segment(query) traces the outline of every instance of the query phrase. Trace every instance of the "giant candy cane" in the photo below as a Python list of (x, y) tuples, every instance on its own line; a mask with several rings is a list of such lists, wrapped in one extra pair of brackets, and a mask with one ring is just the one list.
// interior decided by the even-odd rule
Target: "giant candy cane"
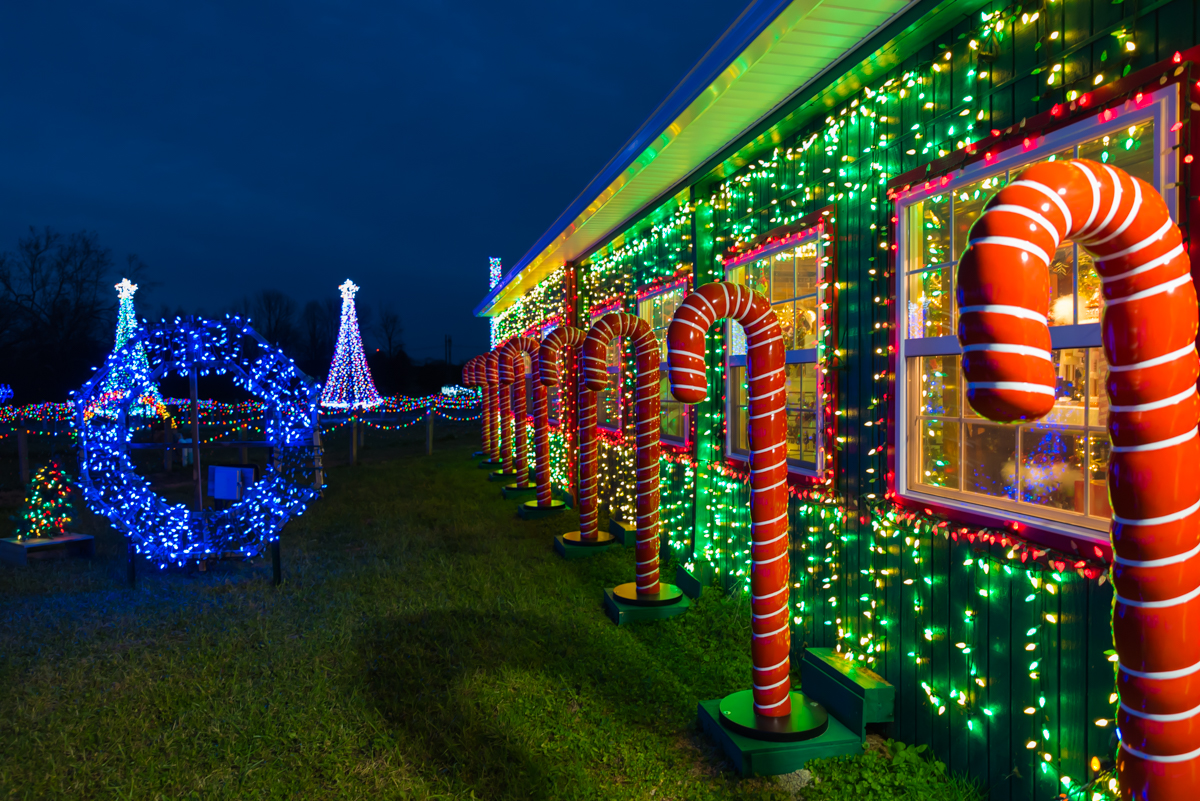
[(784, 350), (778, 321), (766, 297), (743, 286), (721, 282), (706, 285), (689, 295), (676, 312), (668, 330), (668, 353), (672, 394), (683, 403), (695, 404), (704, 400), (708, 391), (704, 357), (706, 332), (717, 321), (729, 317), (742, 325), (748, 341), (748, 358), (752, 560), (751, 583), (753, 686), (754, 712), (771, 718), (791, 715), (790, 677), (789, 582), (790, 568), (787, 511), (787, 490)]
[[(523, 354), (528, 354), (535, 362), (533, 366), (536, 371), (536, 360), (540, 343), (532, 337), (520, 336), (509, 340), (501, 347), (500, 366), (500, 384), (509, 386), (504, 391), (512, 390), (512, 413), (515, 430), (515, 446), (513, 451), (511, 470), (515, 472), (517, 485), (523, 487), (529, 484), (528, 476), (527, 443), (528, 439), (526, 415), (526, 386)], [(545, 396), (544, 389), (540, 394), (544, 404)], [(538, 396), (535, 391), (535, 404)], [(507, 463), (504, 470), (509, 471)]]
[[(597, 414), (595, 393), (580, 382), (578, 398), (578, 493), (577, 504), (580, 516), (580, 539), (586, 542), (597, 541), (599, 537), (597, 511), (598, 473), (597, 456)], [(544, 338), (539, 354), (541, 384), (548, 387), (557, 385), (560, 381), (559, 358), (566, 348), (580, 353), (587, 334), (580, 329), (569, 326), (559, 326)], [(542, 492), (541, 487), (542, 481), (539, 461), (539, 500)]]
[[(462, 372), (462, 385), (469, 387), (474, 387), (482, 385), (479, 374), (479, 366), (482, 358), (479, 355), (468, 360), (464, 366)], [(483, 452), (487, 454), (487, 421), (486, 410), (481, 408)]]
[(636, 437), (636, 588), (638, 596), (660, 594), (659, 571), (659, 499), (660, 419), (659, 344), (647, 322), (632, 314), (614, 312), (603, 315), (589, 330), (583, 348), (583, 371), (587, 388), (594, 392), (603, 390), (609, 383), (606, 356), (609, 344), (617, 337), (629, 337), (635, 351), (637, 374), (635, 421)]
[(1197, 298), (1180, 232), (1160, 195), (1148, 184), (1111, 166), (1081, 160), (1035, 164), (991, 199), (974, 227), (959, 269), (960, 340), (970, 403), (979, 414), (1002, 423), (1040, 418), (1054, 406), (1056, 385), (1048, 326), (1048, 262), (1062, 240), (1072, 239), (1092, 253), (1104, 288), (1103, 343), (1109, 366), (1109, 431), (1112, 442), (1108, 480), (1113, 519), (1114, 638), (1119, 662), (1121, 748), (1117, 762), (1123, 797), (1171, 801), (1193, 795), (1200, 781), (1200, 460), (1197, 338)]
[[(585, 339), (585, 333), (580, 329), (569, 326), (558, 326), (543, 338), (538, 355), (539, 373), (536, 377), (544, 393), (548, 392), (547, 388), (557, 386), (560, 381), (559, 359), (566, 349), (578, 351)], [(539, 507), (549, 505), (552, 498), (549, 451), (548, 420), (544, 436), (538, 430), (535, 422), (537, 470), (537, 494)], [(593, 458), (592, 468), (593, 490), (595, 485), (595, 405), (594, 394), (586, 389), (590, 400), (593, 428), (591, 433)], [(591, 500), (593, 538), (595, 527), (595, 496)], [(580, 498), (579, 503), (581, 519), (584, 515), (583, 502)], [(581, 419), (583, 404), (588, 400), (580, 397)]]
[(501, 471), (509, 471), (511, 464), (511, 432), (507, 422), (509, 414), (509, 393), (505, 390), (501, 390), (499, 381), (500, 361), (499, 348), (485, 355), (486, 380), (489, 392), (492, 423), (492, 452), (490, 461), (501, 464)]

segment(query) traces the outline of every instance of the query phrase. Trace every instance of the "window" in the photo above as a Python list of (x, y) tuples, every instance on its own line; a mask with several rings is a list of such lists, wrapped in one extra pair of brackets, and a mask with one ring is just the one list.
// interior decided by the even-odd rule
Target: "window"
[[(789, 466), (801, 472), (814, 474), (822, 468), (820, 436), (823, 387), (817, 364), (817, 339), (819, 327), (826, 324), (826, 313), (817, 301), (819, 286), (828, 280), (828, 257), (822, 244), (824, 224), (818, 225), (727, 262), (727, 280), (750, 287), (770, 299), (780, 325), (786, 351), (787, 450)], [(746, 459), (749, 454), (748, 427), (748, 392), (746, 382), (746, 337), (740, 325), (729, 323), (727, 450), (732, 457)]]
[[(563, 385), (569, 374), (566, 368), (570, 358), (566, 351), (559, 353), (560, 371), (560, 382), (554, 386), (546, 387), (548, 419), (554, 425), (558, 424), (560, 413), (561, 394), (564, 390)], [(540, 329), (533, 329), (529, 335), (534, 337), (541, 343), (555, 329), (562, 324), (556, 319), (542, 325)], [(541, 385), (540, 373), (536, 378), (531, 372), (527, 389), (527, 396), (532, 404), (535, 381), (537, 386)]]
[[(988, 511), (1072, 534), (1107, 531), (1110, 514), (1106, 488), (1109, 447), (1105, 382), (1108, 370), (1100, 344), (1101, 283), (1089, 255), (1070, 241), (1063, 242), (1051, 260), (1049, 310), (1057, 400), (1052, 412), (1036, 423), (1017, 426), (993, 424), (973, 413), (966, 399), (958, 341), (954, 275), (957, 261), (967, 247), (969, 230), (987, 200), (1028, 165), (1043, 160), (1086, 158), (1120, 167), (1161, 190), (1174, 182), (1174, 166), (1158, 154), (1171, 153), (1167, 135), (1176, 111), (1170, 90), (1151, 95), (1135, 110), (1132, 103), (1104, 122), (1090, 119), (1043, 137), (1033, 149), (1017, 148), (998, 161), (965, 169), (958, 180), (901, 195), (898, 201), (900, 272), (898, 286), (902, 348), (897, 374), (899, 427), (897, 490), (916, 499), (932, 496), (947, 505), (970, 511)], [(1174, 215), (1174, 192), (1163, 192)]]
[[(623, 337), (616, 337), (609, 343), (607, 354), (607, 369), (609, 377), (609, 385), (603, 390), (596, 393), (597, 417), (597, 426), (612, 431), (619, 431), (621, 426), (620, 416), (621, 382), (621, 364), (623, 349)], [(595, 324), (605, 313), (620, 311), (619, 303), (593, 310), (591, 314), (591, 325)]]
[(688, 439), (689, 419), (686, 405), (674, 399), (670, 391), (667, 350), (667, 331), (676, 311), (686, 298), (688, 291), (688, 283), (684, 280), (639, 299), (638, 308), (639, 317), (648, 323), (658, 340), (660, 347), (660, 435), (662, 439), (684, 445)]

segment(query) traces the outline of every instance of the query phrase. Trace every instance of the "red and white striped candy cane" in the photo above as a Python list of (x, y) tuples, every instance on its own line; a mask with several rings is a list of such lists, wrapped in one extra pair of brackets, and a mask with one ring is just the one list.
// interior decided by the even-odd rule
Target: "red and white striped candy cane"
[[(528, 485), (528, 458), (527, 443), (528, 439), (526, 415), (526, 386), (523, 354), (528, 354), (532, 360), (536, 360), (540, 343), (532, 337), (518, 336), (510, 339), (501, 347), (500, 370), (500, 384), (505, 385), (512, 385), (512, 413), (515, 430), (515, 444), (511, 468), (516, 474), (516, 484), (521, 485)], [(541, 396), (544, 403), (545, 393), (543, 389)], [(536, 375), (536, 362), (533, 366)], [(535, 391), (535, 404), (538, 395)]]
[(969, 400), (975, 410), (989, 419), (1007, 422), (1040, 418), (1054, 406), (1056, 381), (1047, 326), (1049, 261), (1062, 240), (1072, 239), (1092, 253), (1104, 289), (1103, 342), (1108, 362), (1109, 432), (1112, 442), (1108, 480), (1113, 519), (1114, 638), (1119, 661), (1119, 726), (1122, 742), (1117, 762), (1122, 797), (1171, 801), (1191, 796), (1200, 785), (1200, 444), (1197, 434), (1200, 411), (1196, 382), (1200, 367), (1195, 347), (1198, 323), (1197, 298), (1181, 236), (1161, 196), (1150, 185), (1112, 166), (1078, 160), (1033, 165), (991, 199), (973, 229), (958, 271), (959, 331)]
[[(578, 397), (579, 467), (579, 483), (577, 503), (580, 516), (580, 538), (586, 540), (595, 540), (598, 535), (597, 502), (597, 417), (595, 393), (581, 383)], [(586, 336), (582, 330), (571, 326), (558, 326), (543, 339), (539, 352), (540, 380), (544, 387), (558, 386), (560, 380), (559, 358), (568, 348), (580, 352)], [(539, 505), (550, 502), (550, 481), (548, 464), (543, 478), (540, 450), (538, 460), (538, 491)], [(545, 486), (545, 497), (543, 501), (543, 486)]]
[(485, 450), (491, 462), (499, 462), (501, 457), (500, 452), (501, 427), (500, 420), (500, 407), (498, 387), (499, 373), (499, 360), (497, 351), (491, 351), (482, 356), (482, 377), (484, 388), (485, 438)]
[(675, 314), (668, 330), (668, 353), (671, 389), (675, 399), (693, 405), (706, 399), (708, 388), (705, 367), (705, 334), (719, 320), (730, 318), (743, 326), (748, 342), (749, 426), (751, 485), (751, 555), (753, 695), (755, 712), (769, 717), (785, 717), (791, 714), (790, 677), (789, 581), (790, 567), (787, 504), (785, 352), (777, 319), (766, 297), (743, 286), (722, 282), (706, 284), (688, 296)]
[[(462, 372), (462, 382), (463, 386), (470, 387), (480, 386), (478, 366), (479, 368), (480, 357), (476, 356), (468, 360), (464, 365)], [(486, 454), (487, 448), (486, 413), (481, 414), (482, 426), (481, 425), (484, 451)]]
[(616, 337), (629, 337), (635, 352), (637, 376), (635, 399), (636, 461), (636, 587), (638, 594), (656, 595), (660, 593), (659, 574), (659, 503), (660, 413), (659, 344), (648, 323), (631, 313), (610, 312), (597, 320), (587, 334), (583, 348), (583, 372), (587, 388), (595, 392), (605, 389), (609, 383), (606, 354), (609, 345)]

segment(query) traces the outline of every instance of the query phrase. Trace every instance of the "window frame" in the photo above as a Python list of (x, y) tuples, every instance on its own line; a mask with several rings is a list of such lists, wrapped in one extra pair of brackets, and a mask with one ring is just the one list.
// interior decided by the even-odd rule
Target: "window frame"
[[(836, 282), (836, 236), (830, 236), (835, 227), (828, 221), (833, 209), (825, 208), (784, 227), (773, 229), (756, 238), (747, 252), (728, 255), (721, 266), (726, 282), (733, 270), (811, 242), (817, 245), (816, 303), (817, 313), (817, 343), (811, 348), (785, 350), (785, 364), (813, 364), (816, 382), (815, 397), (815, 461), (810, 463), (787, 458), (788, 477), (817, 481), (824, 479), (832, 460), (826, 458), (827, 407), (836, 394), (836, 375), (824, 375), (820, 358), (822, 330), (831, 329), (833, 343), (837, 342), (836, 319), (836, 305), (829, 302), (826, 290)], [(724, 404), (725, 421), (724, 446), (726, 459), (749, 465), (749, 454), (734, 450), (731, 422), (734, 418), (734, 393), (730, 386), (735, 368), (747, 366), (747, 356), (732, 354), (733, 320), (727, 320), (725, 326), (725, 374), (727, 383)]]
[[(909, 441), (914, 418), (910, 418), (908, 359), (929, 356), (962, 356), (957, 335), (910, 339), (907, 326), (908, 280), (909, 271), (904, 263), (909, 235), (906, 213), (911, 204), (999, 173), (1038, 163), (1050, 155), (1141, 122), (1153, 121), (1154, 174), (1172, 220), (1178, 220), (1178, 161), (1169, 142), (1179, 136), (1169, 129), (1178, 121), (1179, 99), (1176, 84), (1141, 95), (1141, 103), (1131, 99), (1123, 106), (1080, 119), (1046, 134), (1024, 138), (1021, 145), (975, 162), (954, 173), (934, 178), (895, 193), (892, 199), (895, 225), (894, 310), (892, 318), (896, 342), (893, 392), (894, 412), (893, 490), (897, 498), (914, 505), (933, 504), (974, 517), (1019, 524), (1106, 546), (1109, 539), (1107, 522), (1100, 529), (1085, 518), (1077, 522), (1066, 522), (1071, 515), (1048, 509), (1049, 515), (1034, 513), (1032, 506), (1001, 498), (975, 503), (964, 490), (931, 491), (930, 487), (910, 483), (911, 449), (920, 445)], [(1052, 350), (1101, 347), (1102, 322), (1049, 326)], [(1079, 258), (1076, 252), (1075, 290), (1078, 295)], [(960, 384), (961, 404), (966, 404), (965, 384)], [(951, 270), (957, 269), (957, 260), (948, 261)], [(957, 307), (952, 298), (952, 320)]]
[[(623, 430), (622, 426), (624, 421), (623, 408), (622, 374), (624, 359), (624, 337), (618, 337), (607, 347), (613, 347), (615, 342), (618, 348), (618, 352), (615, 366), (607, 366), (608, 375), (617, 375), (615, 410), (616, 421), (613, 427), (603, 424), (600, 420), (600, 393), (597, 393), (597, 429), (614, 434), (621, 434)], [(610, 312), (623, 312), (624, 303), (622, 299), (616, 298), (590, 308), (588, 314), (589, 322), (588, 326), (589, 330), (598, 318)]]
[[(636, 296), (637, 316), (644, 320), (641, 313), (641, 304), (656, 297), (683, 288), (685, 301), (691, 289), (691, 274), (682, 274), (670, 279), (663, 283), (649, 286), (639, 290)], [(660, 443), (679, 448), (690, 448), (691, 436), (692, 406), (687, 404), (680, 404), (682, 408), (682, 423), (683, 435), (679, 437), (663, 435), (661, 424), (662, 412), (660, 408)], [(660, 384), (668, 369), (668, 360), (660, 357)], [(667, 340), (661, 339), (659, 344), (665, 346)], [(663, 327), (664, 337), (667, 329)], [(650, 331), (656, 330), (652, 326)]]

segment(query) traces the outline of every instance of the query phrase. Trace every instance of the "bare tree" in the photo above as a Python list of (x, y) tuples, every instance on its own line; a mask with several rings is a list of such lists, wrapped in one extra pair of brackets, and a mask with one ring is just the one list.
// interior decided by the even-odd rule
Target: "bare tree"
[(384, 344), (386, 352), (389, 358), (395, 355), (397, 351), (403, 347), (402, 338), (403, 329), (398, 315), (393, 306), (389, 305), (381, 308), (376, 330)]
[(269, 289), (260, 291), (254, 298), (254, 328), (268, 341), (282, 348), (290, 345), (294, 336), (296, 304), (292, 298), (278, 290)]
[(26, 398), (58, 399), (87, 376), (87, 368), (100, 361), (110, 342), (105, 330), (111, 322), (115, 301), (111, 288), (113, 260), (110, 249), (100, 246), (96, 232), (82, 231), (65, 235), (46, 227), (40, 231), (30, 226), (29, 235), (20, 239), (16, 253), (0, 253), (0, 303), (4, 320), (0, 324), (0, 347), (14, 375), (14, 389), (23, 384)]

